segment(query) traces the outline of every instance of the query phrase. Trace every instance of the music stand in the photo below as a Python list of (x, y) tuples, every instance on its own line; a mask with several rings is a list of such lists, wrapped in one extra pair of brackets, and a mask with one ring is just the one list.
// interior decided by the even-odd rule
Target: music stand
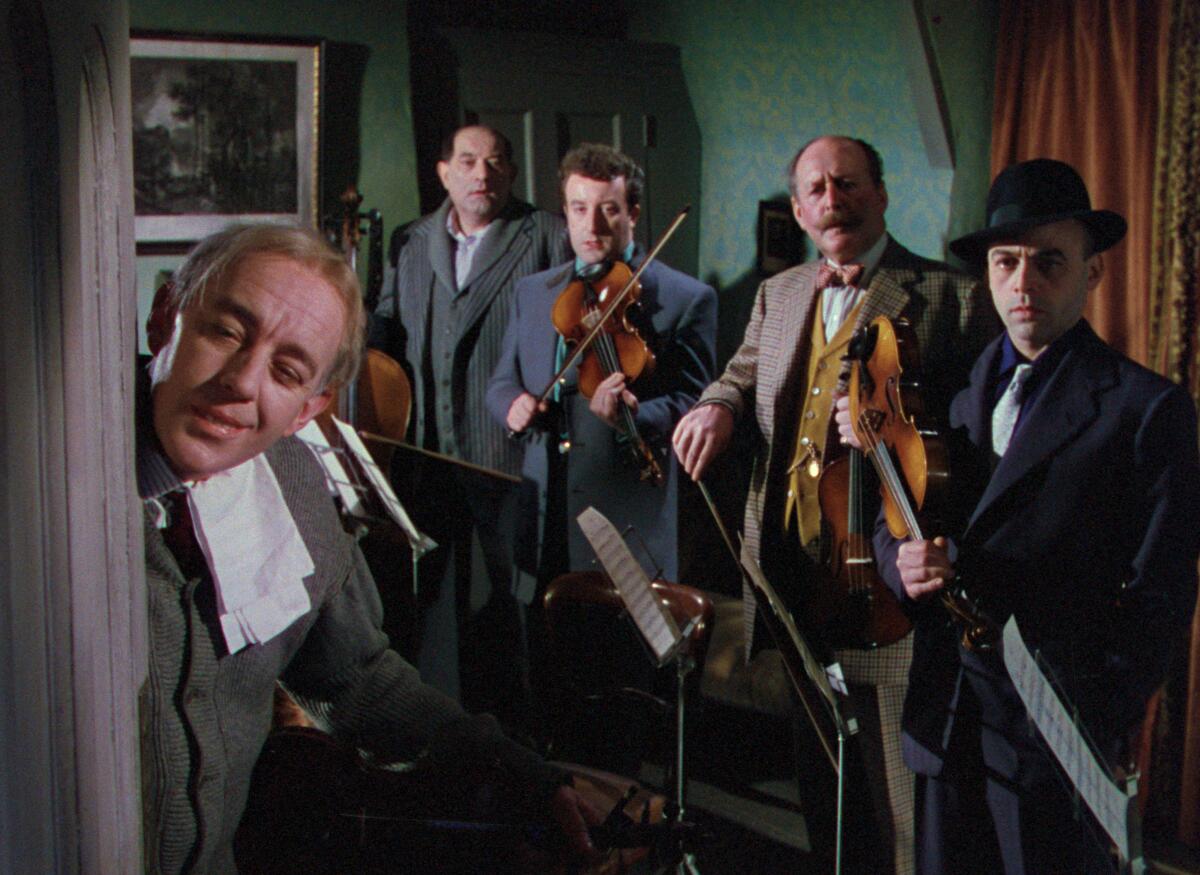
[[(626, 608), (645, 645), (649, 656), (658, 669), (674, 663), (676, 678), (676, 715), (674, 817), (676, 824), (683, 824), (686, 799), (685, 746), (686, 680), (696, 664), (691, 651), (691, 633), (699, 618), (691, 618), (682, 631), (654, 592), (649, 578), (611, 522), (593, 507), (588, 507), (578, 516), (577, 521)], [(699, 875), (694, 856), (680, 849), (681, 856), (675, 871), (681, 875)]]
[[(742, 574), (744, 587), (753, 594), (759, 610), (781, 655), (790, 681), (837, 776), (835, 828), (835, 875), (841, 872), (846, 738), (857, 733), (859, 728), (856, 719), (850, 714), (842, 715), (842, 705), (834, 693), (834, 683), (842, 695), (849, 696), (838, 662), (822, 668), (744, 541), (739, 554), (704, 481), (696, 481), (697, 485), (722, 539)], [(830, 735), (836, 736), (836, 755), (830, 742)], [(813, 702), (813, 688), (820, 697)]]
[[(823, 667), (806, 642), (776, 592), (743, 541), (740, 557), (740, 565), (783, 660), (785, 668), (837, 776), (835, 828), (835, 875), (841, 872), (843, 845), (843, 828), (845, 777), (845, 745), (847, 738), (856, 734), (859, 729), (856, 717), (842, 713), (845, 706), (835, 694), (833, 684), (837, 683), (842, 694), (847, 693), (838, 663)], [(819, 693), (819, 701), (813, 702), (809, 684)], [(832, 749), (829, 737), (832, 732), (836, 740), (836, 755)]]
[(1003, 661), (1007, 672), (1031, 719), (1061, 767), (1077, 799), (1082, 799), (1094, 816), (1096, 822), (1115, 846), (1125, 872), (1138, 875), (1148, 870), (1142, 845), (1141, 822), (1136, 798), (1138, 777), (1136, 772), (1121, 779), (1114, 776), (1111, 768), (1099, 755), (1066, 692), (1054, 679), (1053, 674), (1038, 651), (1031, 652), (1025, 642), (1015, 616), (1011, 616), (1003, 628)]
[[(355, 429), (335, 416), (330, 416), (347, 449), (341, 450), (332, 447), (316, 420), (310, 420), (296, 435), (308, 445), (322, 466), (330, 492), (339, 496), (347, 513), (360, 519), (369, 518), (360, 496), (373, 491), (378, 497), (388, 515), (398, 526), (407, 539), (411, 550), (414, 599), (418, 593), (418, 568), (421, 557), (438, 546), (432, 538), (418, 529), (397, 497), (387, 477), (378, 466)], [(357, 464), (351, 467), (362, 471), (367, 480), (366, 485), (350, 475), (338, 456), (347, 453)]]

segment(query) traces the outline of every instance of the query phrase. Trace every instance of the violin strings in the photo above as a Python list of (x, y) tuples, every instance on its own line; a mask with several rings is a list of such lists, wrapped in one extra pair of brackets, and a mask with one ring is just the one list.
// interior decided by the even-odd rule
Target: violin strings
[[(621, 370), (619, 356), (612, 335), (607, 332), (602, 332), (596, 339), (594, 344), (602, 366), (606, 372), (606, 376)], [(634, 442), (635, 448), (637, 444), (636, 424), (629, 409), (619, 397), (617, 402), (626, 438)]]
[(901, 513), (910, 536), (918, 540), (923, 539), (912, 507), (904, 490), (902, 481), (898, 474), (885, 444), (881, 441), (871, 425), (861, 416), (859, 424), (863, 432), (868, 438), (868, 453), (880, 477)]

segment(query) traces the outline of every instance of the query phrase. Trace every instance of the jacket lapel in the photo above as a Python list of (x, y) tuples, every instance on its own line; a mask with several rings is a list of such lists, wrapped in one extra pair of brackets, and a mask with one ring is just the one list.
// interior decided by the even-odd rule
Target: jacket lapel
[(988, 375), (994, 373), (998, 366), (997, 361), (1001, 355), (1003, 334), (988, 345), (972, 369), (969, 385), (969, 390), (955, 399), (951, 418), (967, 430), (969, 439), (975, 446), (984, 446), (990, 439), (991, 399), (987, 397), (988, 387)]
[(913, 270), (902, 266), (899, 256), (904, 252), (894, 240), (889, 239), (879, 263), (869, 285), (855, 326), (856, 330), (868, 325), (878, 316), (886, 316), (892, 319), (896, 318), (908, 304), (910, 296), (906, 286), (910, 285), (918, 278)]
[(509, 220), (502, 217), (496, 218), (499, 225), (486, 235), (472, 263), (472, 268), (464, 288), (466, 292), (462, 317), (459, 323), (460, 335), (467, 332), (490, 307), (496, 297), (506, 285), (505, 280), (510, 275), (509, 265), (521, 258), (532, 243), (530, 232), (532, 218), (527, 215)]
[(574, 261), (563, 266), (562, 270), (552, 272), (546, 281), (543, 294), (535, 311), (529, 314), (530, 321), (526, 322), (533, 334), (522, 338), (522, 343), (528, 343), (536, 352), (537, 357), (525, 379), (529, 390), (537, 394), (555, 377), (555, 357), (559, 335), (552, 323), (552, 310), (556, 300), (573, 276)]
[[(1100, 415), (1100, 395), (1117, 385), (1117, 376), (1112, 364), (1089, 354), (1085, 344), (1066, 353), (1031, 407), (1023, 412), (1020, 426), (1003, 458), (999, 462), (971, 518), (968, 531), (989, 507), (1033, 469), (1073, 440)], [(990, 427), (977, 420), (978, 433), (984, 437), (983, 447), (990, 439)], [(987, 410), (981, 399), (980, 409)]]
[(472, 262), (472, 268), (463, 287), (469, 287), (496, 262), (499, 257), (507, 251), (519, 233), (524, 230), (529, 218), (513, 214), (512, 209), (507, 209), (496, 217), (497, 226), (486, 234)]
[(435, 218), (429, 233), (430, 238), (429, 247), (430, 263), (436, 279), (434, 287), (439, 283), (452, 293), (457, 293), (457, 284), (455, 274), (454, 255), (449, 234), (446, 229), (446, 223), (452, 203), (447, 199), (435, 214)]
[(773, 423), (787, 422), (794, 410), (796, 392), (791, 390), (797, 380), (803, 380), (809, 350), (813, 308), (816, 295), (815, 286), (819, 263), (811, 262), (803, 265), (788, 277), (789, 283), (781, 292), (784, 300), (779, 317), (782, 321), (777, 337), (778, 349), (767, 348), (772, 335), (764, 326), (760, 341), (764, 347), (759, 356), (759, 363), (774, 362), (775, 372), (759, 375), (763, 384), (774, 388), (772, 409), (777, 412)]

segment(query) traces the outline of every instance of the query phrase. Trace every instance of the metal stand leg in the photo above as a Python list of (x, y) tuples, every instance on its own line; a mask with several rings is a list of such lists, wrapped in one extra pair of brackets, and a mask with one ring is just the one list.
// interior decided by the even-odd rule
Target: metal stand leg
[[(677, 683), (676, 734), (675, 787), (676, 819), (680, 822), (684, 821), (686, 804), (685, 733), (686, 693), (685, 689), (686, 679), (695, 664), (691, 657), (685, 651), (676, 655)], [(701, 875), (694, 855), (685, 849), (675, 871), (679, 875)]]
[(836, 804), (835, 823), (835, 866), (834, 875), (840, 875), (842, 868), (843, 838), (843, 813), (844, 791), (844, 756), (845, 738), (842, 732), (838, 730), (837, 737), (837, 752), (838, 766)]

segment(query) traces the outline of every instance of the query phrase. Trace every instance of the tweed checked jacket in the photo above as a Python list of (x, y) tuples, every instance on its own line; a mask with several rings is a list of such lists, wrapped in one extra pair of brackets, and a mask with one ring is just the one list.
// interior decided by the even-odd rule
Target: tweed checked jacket
[[(424, 374), (431, 297), (435, 294), (455, 295), (459, 290), (455, 274), (454, 243), (445, 229), (452, 202), (447, 199), (435, 212), (415, 222), (397, 265), (394, 282), (384, 293), (375, 315), (390, 320), (391, 335), (382, 345), (405, 362), (413, 381), (414, 442), (424, 446), (427, 430), (436, 430), (436, 422), (427, 422), (431, 401), (453, 404), (454, 435), (439, 435), (454, 440), (455, 454), (468, 461), (516, 475), (521, 470), (522, 448), (507, 438), (506, 431), (488, 415), (483, 404), (488, 382), (498, 359), (511, 307), (513, 287), (518, 279), (570, 260), (570, 252), (563, 218), (515, 199), (510, 201), (480, 244), (462, 292), (463, 307), (458, 314), (451, 399), (427, 399)], [(374, 329), (372, 341), (381, 339), (379, 329)]]
[[(698, 403), (720, 403), (730, 408), (739, 424), (752, 416), (761, 437), (745, 511), (743, 537), (770, 580), (795, 571), (782, 566), (783, 542), (782, 518), (787, 488), (786, 472), (793, 447), (801, 397), (807, 385), (806, 369), (814, 314), (819, 297), (815, 287), (820, 260), (789, 269), (761, 283), (742, 344), (719, 379), (705, 390)], [(955, 391), (966, 385), (971, 366), (980, 351), (1000, 329), (988, 296), (975, 280), (943, 263), (921, 258), (890, 238), (862, 302), (855, 328), (869, 324), (876, 316), (905, 317), (911, 321), (919, 342), (927, 412), (943, 420)], [(750, 653), (755, 605), (752, 595), (744, 592), (746, 619), (746, 653)]]

